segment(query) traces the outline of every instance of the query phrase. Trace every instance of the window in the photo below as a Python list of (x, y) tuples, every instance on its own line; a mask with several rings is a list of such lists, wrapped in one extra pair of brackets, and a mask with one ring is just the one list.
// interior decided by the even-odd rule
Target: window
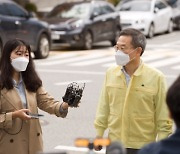
[(100, 5), (94, 5), (93, 12), (93, 14), (97, 16), (102, 14), (102, 10), (101, 9), (99, 6)]
[(50, 18), (51, 17), (67, 18), (84, 18), (88, 16), (90, 11), (90, 7), (89, 3), (64, 3), (66, 4), (59, 5), (52, 10), (52, 11), (46, 16)]
[(114, 12), (114, 10), (108, 5), (103, 5), (101, 6), (102, 14), (105, 14)]
[(8, 11), (5, 7), (4, 4), (0, 4), (0, 15), (10, 15)]
[(6, 9), (7, 7), (8, 13), (9, 11), (11, 16), (22, 17), (26, 17), (27, 15), (27, 13), (16, 5), (14, 4), (5, 4)]
[(166, 8), (166, 5), (160, 1), (157, 1), (155, 5), (155, 8), (162, 9)]
[(120, 8), (120, 11), (146, 11), (144, 12), (149, 11), (150, 11), (151, 6), (151, 2), (149, 1), (131, 1), (126, 3), (125, 4), (124, 2)]

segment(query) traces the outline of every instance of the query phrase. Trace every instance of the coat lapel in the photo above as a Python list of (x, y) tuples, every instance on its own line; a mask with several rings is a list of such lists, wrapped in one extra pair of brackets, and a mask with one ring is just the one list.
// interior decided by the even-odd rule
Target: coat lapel
[(5, 89), (1, 90), (1, 92), (3, 96), (7, 101), (7, 103), (9, 103), (17, 110), (22, 109), (23, 108), (21, 100), (19, 95), (15, 88), (11, 89), (13, 90), (8, 90), (4, 88)]
[(36, 99), (35, 101), (36, 95), (35, 97), (36, 93), (32, 92), (29, 92), (26, 88), (25, 91), (27, 104), (27, 108), (30, 109), (31, 112), (34, 112), (35, 108), (36, 110), (37, 108)]

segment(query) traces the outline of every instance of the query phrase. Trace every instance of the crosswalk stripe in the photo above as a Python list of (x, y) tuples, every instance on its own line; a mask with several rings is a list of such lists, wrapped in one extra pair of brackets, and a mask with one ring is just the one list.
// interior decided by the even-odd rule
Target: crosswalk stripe
[(56, 60), (66, 58), (72, 57), (77, 55), (77, 53), (73, 53), (67, 54), (69, 53), (63, 53), (65, 54), (55, 55), (53, 56), (48, 58), (47, 60), (49, 61), (50, 60)]
[(180, 62), (180, 56), (176, 57), (174, 57), (166, 59), (161, 60), (159, 61), (148, 63), (150, 65), (154, 67), (160, 67), (169, 65), (174, 64)]
[[(104, 57), (103, 59), (103, 57), (99, 59), (84, 61), (75, 63), (67, 64), (70, 66), (85, 66), (97, 64), (110, 61), (114, 61), (115, 60), (114, 55), (108, 55), (111, 57)], [(145, 61), (148, 61), (160, 59), (168, 57), (170, 57), (168, 56), (173, 53), (168, 52), (170, 53), (165, 52), (161, 50), (160, 54), (159, 52), (155, 54), (152, 54), (152, 53), (147, 56), (147, 55), (143, 57), (144, 62)], [(110, 63), (108, 64), (107, 65), (107, 66), (106, 65), (106, 64), (104, 65), (106, 68), (108, 66), (110, 66), (115, 63)]]
[[(176, 57), (172, 57), (164, 59), (161, 58), (165, 57), (167, 56), (157, 56), (153, 57), (149, 56), (150, 57), (144, 57), (142, 58), (144, 62), (146, 62), (150, 65), (154, 67), (160, 67), (169, 65), (174, 64), (180, 62), (180, 56)], [(104, 67), (109, 67), (116, 64), (114, 63), (116, 62), (113, 62), (109, 63), (102, 65)], [(157, 60), (154, 62), (148, 62), (152, 60)], [(175, 69), (179, 69), (178, 67)], [(159, 59), (161, 60), (158, 60)]]
[(165, 58), (173, 57), (172, 54), (174, 55), (178, 55), (179, 53), (179, 51), (175, 51), (177, 52), (164, 52), (152, 53), (148, 55), (143, 55), (142, 57), (143, 61), (148, 62), (148, 61), (152, 61)]
[[(107, 53), (107, 50), (106, 52), (98, 51), (94, 53), (88, 52), (78, 52), (72, 53), (74, 52), (66, 53), (61, 53), (60, 55), (58, 54), (48, 58), (45, 60), (37, 60), (35, 61), (37, 65), (43, 66), (47, 66), (59, 64), (65, 64), (69, 66), (75, 66), (73, 67), (80, 66), (88, 66), (96, 64), (101, 64), (98, 66), (107, 67), (108, 67), (115, 64), (114, 52), (112, 52), (110, 51), (114, 49), (109, 49)], [(163, 49), (158, 49), (154, 50), (147, 50), (142, 57), (143, 61), (149, 64), (154, 67), (161, 67), (179, 63), (180, 61), (180, 56), (175, 56), (178, 55), (179, 55), (179, 51), (175, 50)], [(171, 66), (171, 68), (175, 70), (179, 70), (180, 68), (180, 66)]]
[(114, 62), (111, 63), (103, 64), (102, 67), (109, 67), (117, 64)]
[(54, 60), (58, 60), (66, 58), (74, 57), (78, 54), (76, 53), (69, 53), (71, 54), (67, 53), (63, 53), (65, 54), (56, 55), (52, 55), (54, 56), (49, 57), (46, 59), (36, 59), (35, 62), (38, 63), (42, 63), (53, 62)]
[(176, 70), (179, 69), (180, 71), (180, 65), (178, 65), (171, 68), (174, 69)]
[(104, 58), (103, 58), (92, 60), (81, 62), (69, 64), (71, 66), (84, 66), (97, 64), (110, 61), (114, 60), (114, 57), (106, 57)]
[(90, 54), (85, 56), (75, 57), (72, 58), (59, 60), (59, 59), (55, 61), (40, 63), (38, 63), (38, 65), (42, 65), (46, 66), (51, 65), (62, 64), (70, 62), (81, 61), (81, 60), (92, 59), (106, 56), (102, 54), (97, 54), (99, 53), (95, 54)]

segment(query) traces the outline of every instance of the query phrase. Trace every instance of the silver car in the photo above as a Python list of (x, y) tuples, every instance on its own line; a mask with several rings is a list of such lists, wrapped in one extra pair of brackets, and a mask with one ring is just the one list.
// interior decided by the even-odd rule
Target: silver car
[(156, 34), (160, 33), (167, 32), (169, 33), (173, 31), (173, 20), (172, 9), (165, 1), (161, 0), (135, 0), (131, 1), (127, 1), (123, 3), (120, 3), (116, 8), (119, 12), (120, 13), (122, 29), (127, 28), (135, 28), (143, 32), (147, 37), (151, 38)]

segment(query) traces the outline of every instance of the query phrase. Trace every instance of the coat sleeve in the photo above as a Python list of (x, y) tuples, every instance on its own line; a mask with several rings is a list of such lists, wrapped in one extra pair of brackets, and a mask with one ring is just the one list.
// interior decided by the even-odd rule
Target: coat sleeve
[(2, 102), (1, 101), (2, 101), (1, 97), (2, 99), (1, 91), (0, 93), (0, 128), (12, 128), (12, 112), (6, 113), (5, 114), (2, 110)]
[(63, 110), (62, 112), (61, 105), (62, 103), (58, 102), (60, 101), (57, 101), (51, 96), (47, 93), (43, 87), (40, 87), (37, 92), (36, 94), (37, 100), (37, 106), (44, 111), (50, 113), (50, 114), (54, 114), (59, 117), (63, 117), (63, 118), (67, 116), (68, 110)]
[(94, 125), (96, 129), (96, 135), (100, 137), (102, 137), (104, 133), (105, 130), (107, 129), (108, 123), (109, 109), (108, 96), (106, 84), (107, 80), (107, 75), (106, 73), (106, 77), (104, 81), (102, 89), (99, 100), (95, 118)]
[(12, 112), (8, 112), (10, 113), (0, 113), (0, 128), (12, 128)]
[(172, 132), (172, 121), (169, 116), (169, 112), (167, 107), (165, 97), (166, 99), (166, 92), (167, 90), (165, 78), (163, 75), (161, 75), (158, 82), (158, 87), (159, 87), (155, 100), (155, 116), (156, 124), (157, 136), (157, 140), (160, 140), (169, 136)]

